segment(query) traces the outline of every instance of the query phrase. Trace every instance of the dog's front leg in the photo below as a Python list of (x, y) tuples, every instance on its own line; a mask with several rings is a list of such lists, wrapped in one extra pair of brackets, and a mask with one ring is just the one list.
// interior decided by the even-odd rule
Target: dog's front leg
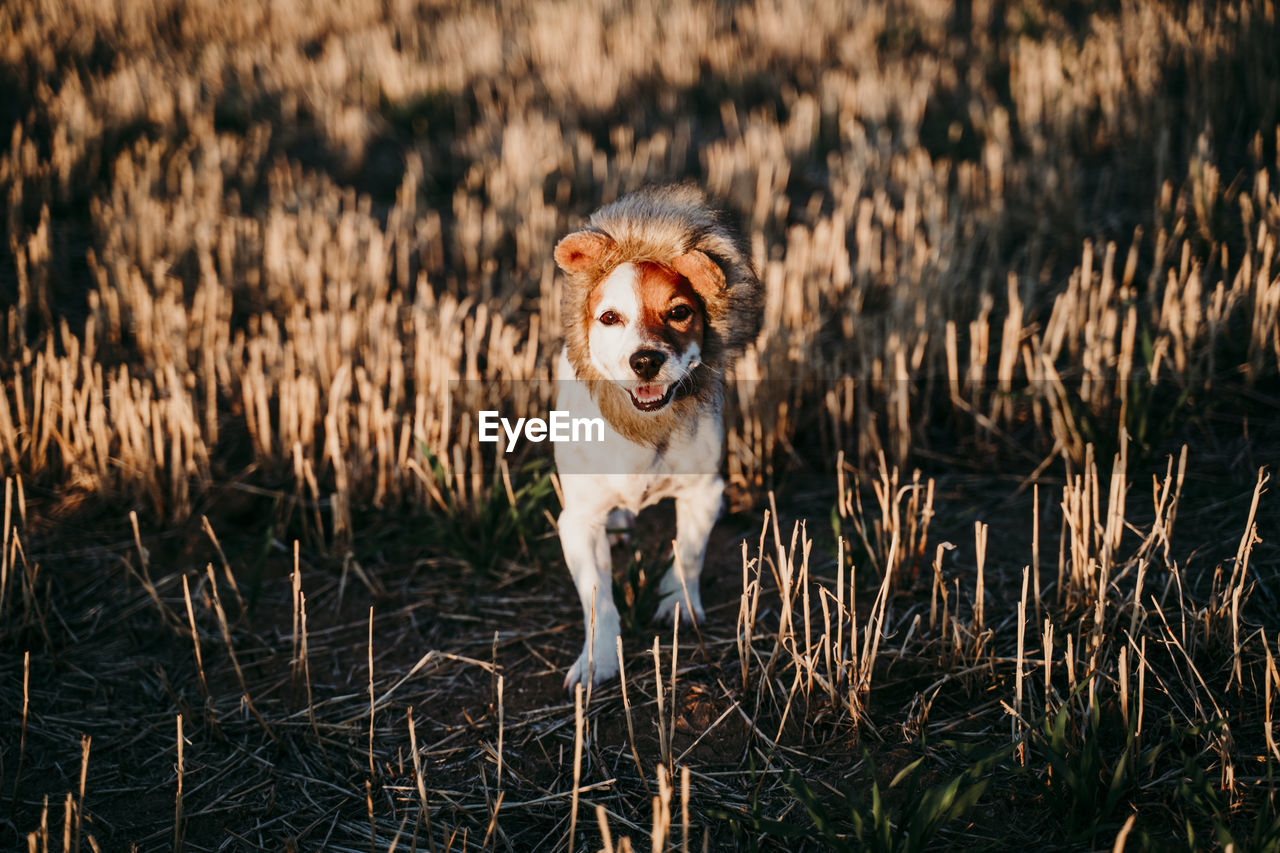
[(677, 535), (675, 545), (675, 563), (664, 577), (659, 587), (662, 599), (657, 611), (658, 619), (672, 620), (677, 603), (685, 619), (700, 622), (704, 619), (705, 613), (701, 602), (699, 581), (703, 566), (708, 538), (721, 509), (724, 483), (720, 476), (706, 478), (705, 482), (682, 492), (676, 499), (677, 519)]
[(616, 643), (620, 632), (619, 615), (613, 600), (611, 557), (603, 515), (579, 513), (566, 510), (559, 516), (558, 527), (564, 555), (583, 607), (585, 636), (583, 651), (566, 676), (565, 687), (570, 690), (577, 683), (599, 683), (615, 676), (618, 671)]

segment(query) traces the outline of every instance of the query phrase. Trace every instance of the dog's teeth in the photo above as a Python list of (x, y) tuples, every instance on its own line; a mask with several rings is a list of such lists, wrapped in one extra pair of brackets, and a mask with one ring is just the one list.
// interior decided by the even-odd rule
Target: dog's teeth
[(644, 385), (633, 388), (633, 394), (638, 401), (646, 403), (661, 399), (666, 393), (666, 385)]

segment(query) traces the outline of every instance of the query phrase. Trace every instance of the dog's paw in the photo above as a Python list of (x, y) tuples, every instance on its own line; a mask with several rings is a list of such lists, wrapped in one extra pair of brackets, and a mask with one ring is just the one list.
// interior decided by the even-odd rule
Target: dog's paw
[(635, 522), (635, 513), (625, 509), (614, 509), (608, 515), (606, 526), (610, 547), (629, 544), (631, 540)]
[(655, 613), (655, 620), (670, 624), (674, 621), (677, 604), (682, 624), (701, 624), (705, 619), (705, 612), (700, 600), (699, 591), (694, 587), (688, 588), (688, 600), (686, 600), (685, 589), (677, 583), (674, 589), (667, 590), (664, 583), (660, 589), (663, 597)]
[(597, 685), (616, 677), (618, 673), (618, 662), (611, 656), (589, 662), (588, 655), (588, 650), (584, 649), (582, 653), (567, 673), (564, 683), (564, 688), (568, 691), (572, 692), (575, 685), (580, 683), (585, 686), (589, 683)]

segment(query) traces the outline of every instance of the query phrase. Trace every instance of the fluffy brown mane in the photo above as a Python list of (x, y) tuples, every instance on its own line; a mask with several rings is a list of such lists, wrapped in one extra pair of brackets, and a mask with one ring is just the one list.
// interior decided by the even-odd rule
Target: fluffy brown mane
[[(555, 258), (568, 277), (561, 301), (568, 357), (578, 378), (586, 381), (605, 418), (620, 433), (635, 442), (661, 447), (680, 425), (692, 423), (693, 413), (722, 395), (723, 373), (731, 359), (755, 338), (759, 330), (763, 292), (745, 245), (708, 203), (703, 192), (691, 184), (640, 189), (594, 212), (585, 229), (566, 236), (556, 245)], [(620, 264), (647, 260), (669, 266), (688, 279), (701, 300), (705, 315), (702, 362), (680, 386), (673, 401), (658, 414), (636, 411), (625, 391), (601, 377), (590, 362), (587, 334), (592, 320), (588, 306), (592, 290)]]

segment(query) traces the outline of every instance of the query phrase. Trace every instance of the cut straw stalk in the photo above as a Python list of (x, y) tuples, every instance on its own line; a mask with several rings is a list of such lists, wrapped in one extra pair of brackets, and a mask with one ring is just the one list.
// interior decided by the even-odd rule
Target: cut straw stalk
[(496, 783), (500, 796), (502, 791), (505, 724), (504, 679), (503, 675), (497, 675), (497, 682), (498, 741)]
[(1021, 598), (1018, 607), (1016, 670), (1015, 677), (1015, 688), (1014, 717), (1012, 723), (1012, 737), (1015, 742), (1020, 739), (1023, 727), (1024, 716), (1023, 711), (1023, 687), (1024, 667), (1025, 633), (1027, 610), (1027, 600), (1030, 570), (1028, 568), (1023, 571)]
[(185, 607), (188, 618), (188, 624), (193, 645), (198, 675), (204, 700), (206, 712), (206, 717), (212, 719), (213, 709), (213, 700), (207, 682), (203, 660), (190, 592), (188, 580), (185, 573), (182, 578)]
[(4, 615), (4, 605), (8, 584), (10, 564), (10, 546), (12, 498), (12, 478), (5, 477), (5, 494), (3, 518), (3, 526), (0, 530), (0, 616)]
[(19, 753), (14, 778), (14, 786), (11, 798), (11, 810), (16, 809), (26, 751), (26, 741), (30, 696), (30, 650), (23, 652), (22, 704), (19, 746)]
[(659, 737), (659, 750), (661, 765), (665, 767), (670, 763), (671, 755), (671, 748), (668, 739), (668, 731), (665, 725), (664, 700), (660, 655), (659, 639), (655, 636), (652, 647), (652, 654), (654, 662), (657, 715), (657, 726)]
[(681, 847), (682, 853), (689, 853), (690, 819), (690, 811), (689, 811), (691, 792), (690, 768), (685, 764), (681, 769)]
[(413, 717), (413, 708), (411, 704), (406, 711), (406, 716), (410, 739), (415, 784), (419, 798), (420, 814), (420, 819), (427, 836), (430, 853), (436, 853), (436, 846), (434, 836), (431, 830), (431, 813), (428, 801), (426, 788), (422, 770), (421, 757), (417, 744), (416, 733), (416, 727)]
[(581, 774), (581, 764), (585, 722), (583, 687), (579, 681), (574, 687), (575, 731), (574, 741), (572, 774), (573, 784), (571, 797), (570, 820), (567, 841), (567, 850), (572, 853), (576, 846), (576, 834)]
[(312, 731), (317, 743), (322, 742), (316, 721), (309, 660), (307, 616), (307, 602), (305, 593), (299, 591), (300, 628), (301, 632), (300, 651), (307, 699), (308, 717)]
[(659, 764), (656, 770), (658, 794), (652, 798), (653, 816), (651, 832), (651, 849), (655, 851), (664, 851), (668, 849), (671, 823), (671, 813), (670, 808), (673, 791), (665, 764)]
[[(665, 741), (667, 752), (665, 760), (670, 768), (671, 755), (670, 751), (674, 742), (677, 713), (677, 684), (680, 616), (681, 612), (679, 602), (673, 612), (673, 641), (671, 655), (671, 663), (670, 700), (671, 709), (668, 733)], [(662, 723), (661, 717), (659, 723), (660, 727)]]
[(988, 525), (981, 522), (975, 522), (974, 526), (977, 569), (973, 607), (974, 631), (974, 640), (971, 660), (976, 664), (980, 661), (985, 643), (985, 571)]
[(73, 850), (80, 851), (84, 815), (85, 811), (85, 797), (88, 773), (88, 768), (92, 737), (84, 734), (81, 739), (81, 760), (78, 791), (78, 801), (75, 813), (75, 837)]
[(638, 752), (633, 721), (632, 709), (627, 688), (627, 681), (621, 635), (616, 640), (616, 651), (619, 667), (619, 677), (628, 734), (628, 739), (630, 750), (638, 775), (645, 787), (646, 795), (651, 795), (646, 776)]
[(184, 746), (183, 723), (182, 714), (177, 714), (176, 719), (176, 749), (177, 753), (176, 766), (177, 779), (175, 796), (173, 838), (173, 849), (176, 853), (180, 853), (184, 849), (183, 836), (183, 796), (184, 764)]

